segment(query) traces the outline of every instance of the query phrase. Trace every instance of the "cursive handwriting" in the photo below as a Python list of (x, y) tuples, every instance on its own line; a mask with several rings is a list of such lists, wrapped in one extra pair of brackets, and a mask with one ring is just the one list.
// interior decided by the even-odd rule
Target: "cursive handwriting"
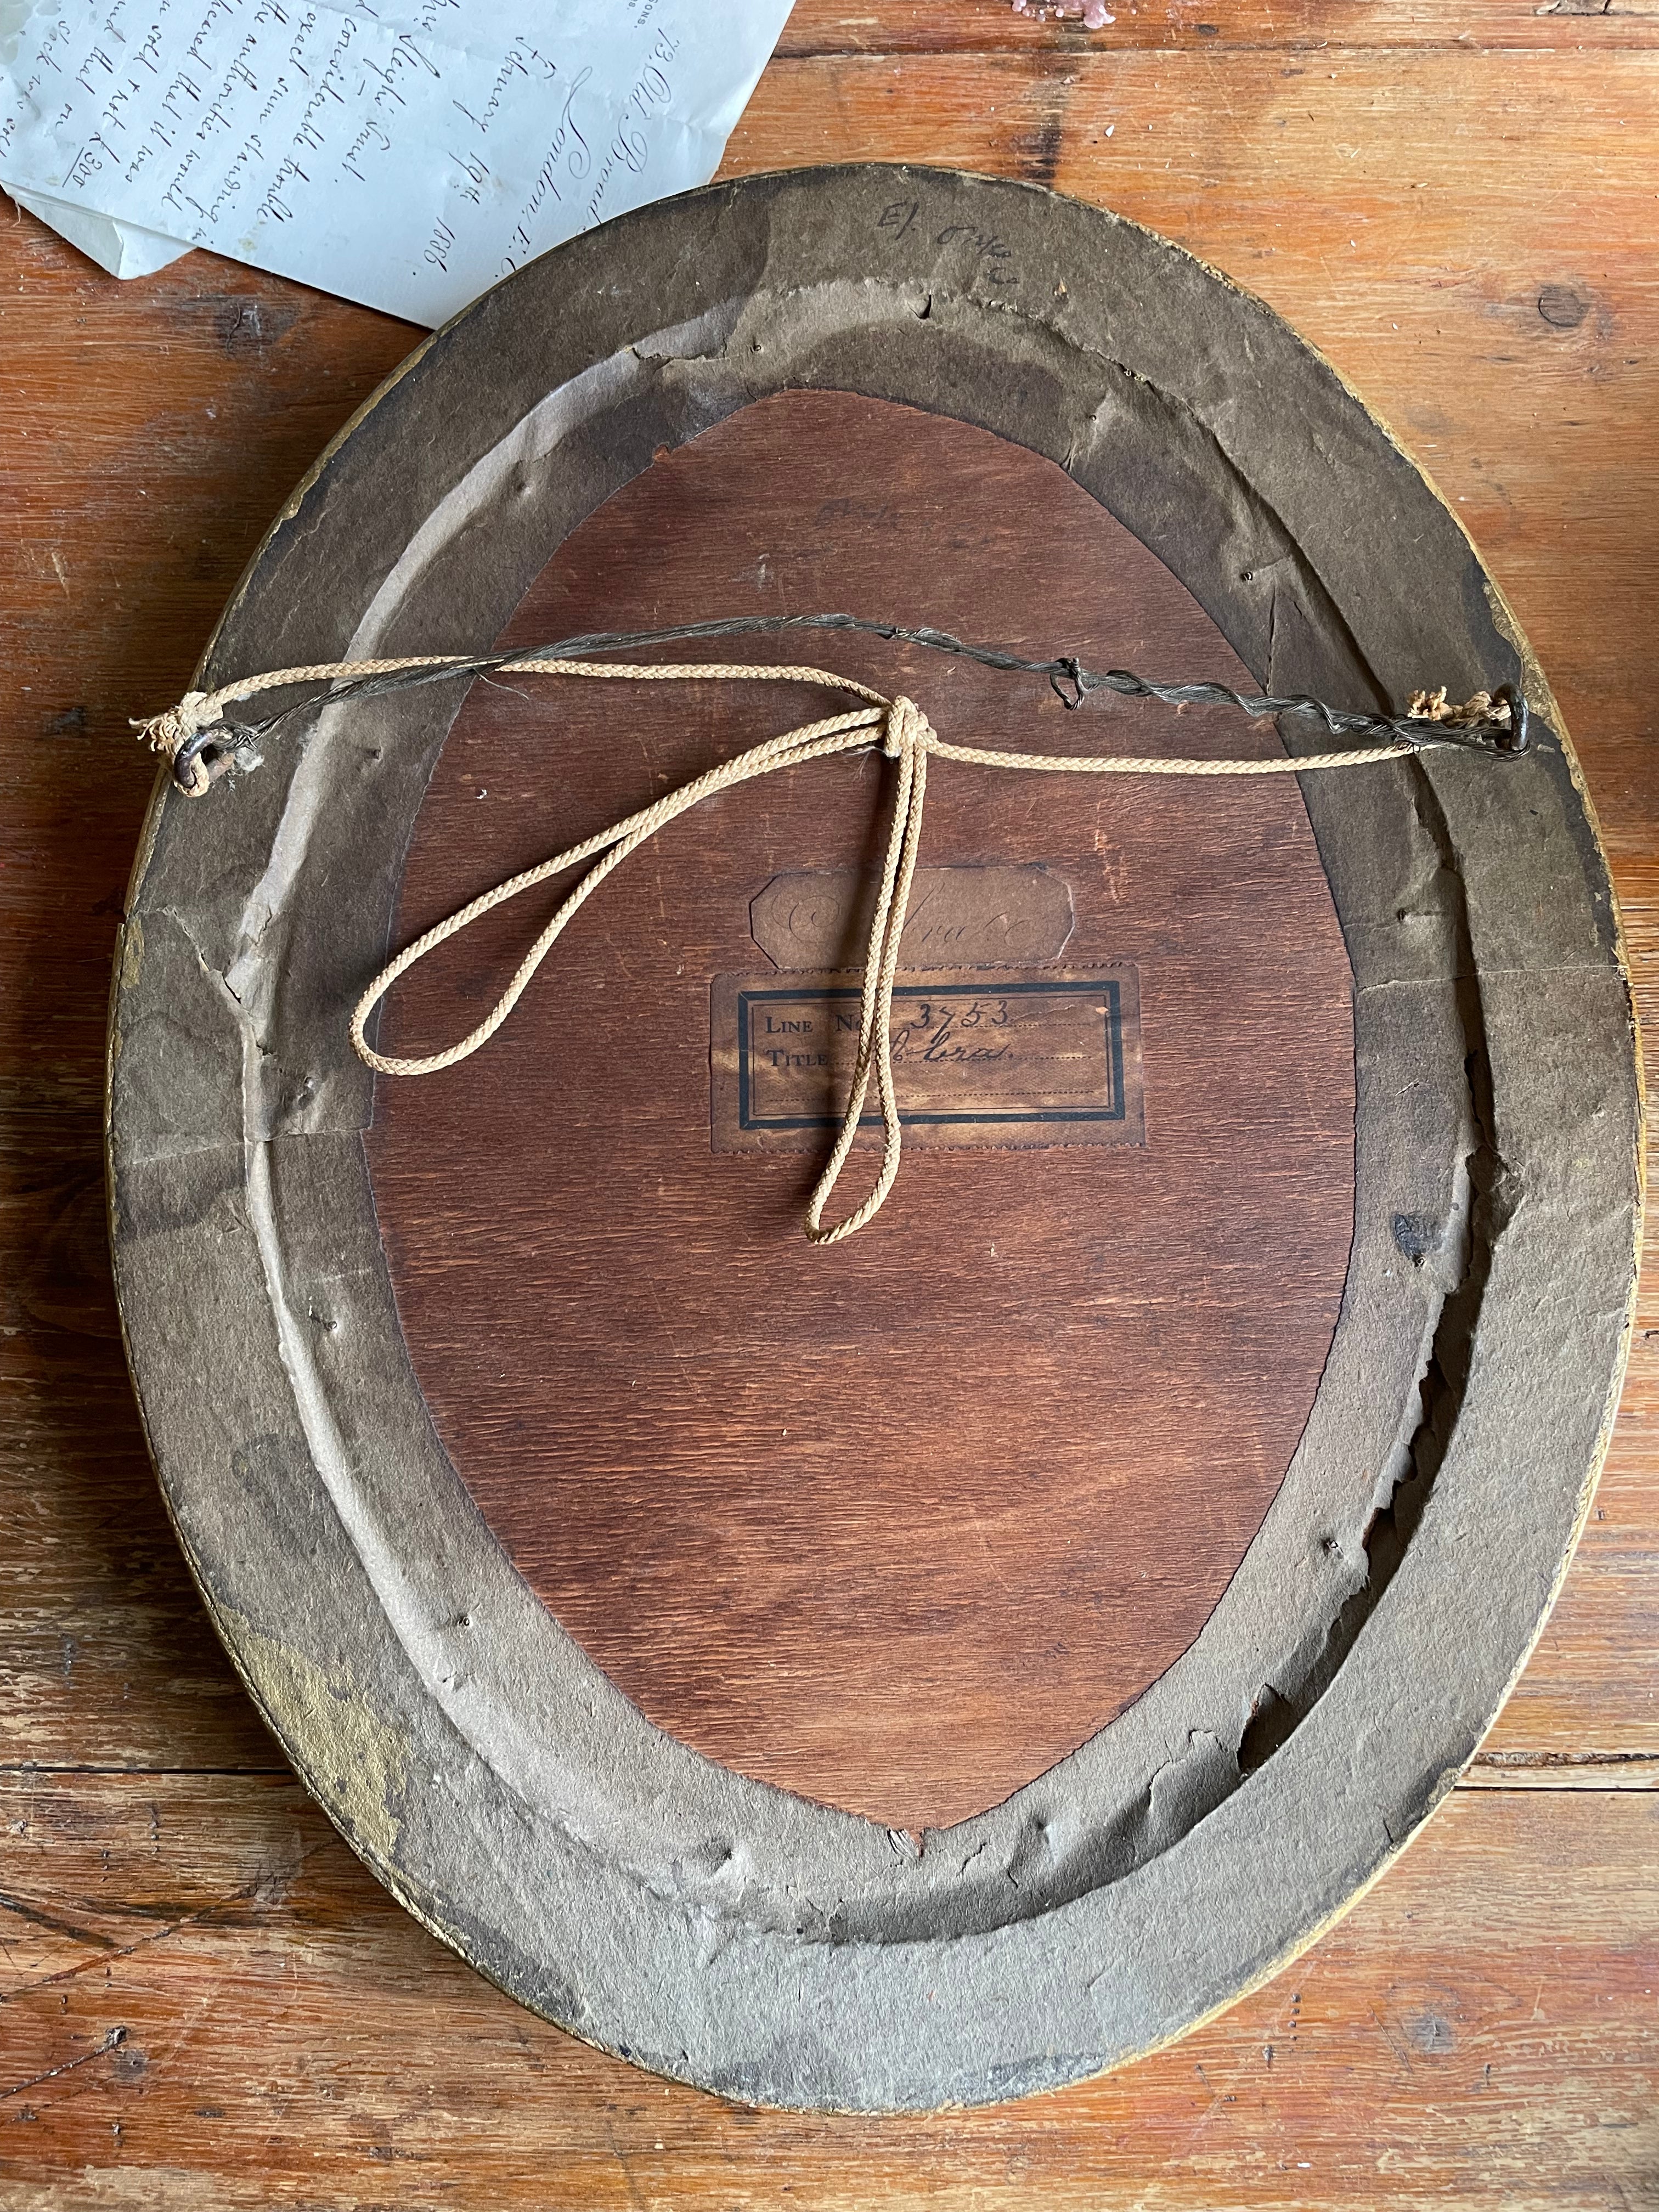
[(964, 1010), (948, 1009), (924, 1000), (915, 1017), (893, 1031), (890, 1056), (896, 1066), (909, 1057), (928, 1066), (963, 1065), (998, 1060), (1008, 1056), (1012, 1048), (1008, 1040), (997, 1038), (994, 1032), (1010, 1026), (1006, 1000), (973, 1000)]
[(744, 0), (737, 23), (717, 29), (685, 0), (623, 0), (566, 24), (556, 9), (507, 17), (489, 0), (36, 0), (13, 49), (0, 64), (0, 157), (7, 180), (106, 211), (135, 226), (297, 274), (313, 267), (349, 295), (438, 319), (489, 283), (572, 234), (690, 181), (721, 114), (723, 71), (739, 78), (775, 0)]

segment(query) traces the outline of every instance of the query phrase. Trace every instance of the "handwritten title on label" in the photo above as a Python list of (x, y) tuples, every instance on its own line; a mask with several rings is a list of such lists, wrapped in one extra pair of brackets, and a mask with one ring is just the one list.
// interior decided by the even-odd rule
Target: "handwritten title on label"
[[(1144, 1142), (1137, 975), (1129, 968), (1088, 972), (960, 970), (902, 975), (893, 997), (890, 1047), (906, 1140), (923, 1145), (1022, 1147)], [(843, 971), (715, 979), (711, 1004), (712, 1129), (715, 1150), (819, 1147), (840, 1121), (858, 1043), (860, 997), (858, 980)], [(865, 1122), (879, 1137), (880, 1113), (872, 1092)]]
[(54, 205), (252, 263), (431, 325), (443, 320), (495, 281), (560, 241), (634, 207), (707, 180), (789, 13), (789, 0), (729, 0), (717, 10), (689, 0), (565, 0), (555, 9), (494, 0), (41, 0), (28, 9), (0, 79), (0, 180), (52, 221)]

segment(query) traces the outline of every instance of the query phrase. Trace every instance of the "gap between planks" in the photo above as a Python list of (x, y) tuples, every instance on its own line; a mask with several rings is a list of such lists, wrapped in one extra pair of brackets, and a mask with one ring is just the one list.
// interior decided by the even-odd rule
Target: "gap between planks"
[[(1609, 1752), (1539, 1753), (1498, 1753), (1479, 1754), (1455, 1785), (1462, 1789), (1583, 1791), (1641, 1791), (1659, 1790), (1659, 1753)], [(125, 1765), (21, 1761), (0, 1763), (0, 1778), (82, 1776), (141, 1780), (164, 1778), (292, 1778), (292, 1769), (285, 1765)]]
[(1571, 1752), (1552, 1753), (1500, 1752), (1479, 1754), (1460, 1780), (1458, 1787), (1491, 1790), (1650, 1790), (1659, 1789), (1659, 1753), (1611, 1752)]

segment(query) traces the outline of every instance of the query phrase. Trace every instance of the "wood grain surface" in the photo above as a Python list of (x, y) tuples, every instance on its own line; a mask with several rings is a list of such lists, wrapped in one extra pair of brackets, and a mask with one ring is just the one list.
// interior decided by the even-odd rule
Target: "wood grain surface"
[[(878, 1224), (831, 1253), (808, 1245), (799, 1219), (833, 1130), (810, 1152), (722, 1152), (710, 1147), (711, 986), (723, 975), (781, 983), (750, 931), (750, 902), (783, 870), (867, 870), (883, 835), (882, 780), (844, 760), (755, 783), (664, 830), (582, 913), (491, 1050), (427, 1080), (380, 1085), (370, 1146), (378, 1214), (417, 1377), (453, 1460), (511, 1556), (556, 1616), (658, 1725), (741, 1771), (915, 1832), (988, 1808), (1085, 1741), (1173, 1663), (1206, 1622), (1255, 1534), (1305, 1427), (1341, 1301), (1353, 1219), (1353, 1030), (1348, 956), (1295, 781), (1120, 785), (937, 764), (928, 785), (924, 856), (957, 869), (1039, 860), (1071, 898), (1066, 970), (1139, 972), (1145, 1141), (1030, 1149), (1039, 1126), (1001, 1131), (1001, 1149), (912, 1150)], [(570, 536), (524, 599), (500, 646), (738, 614), (849, 607), (1087, 661), (1249, 681), (1217, 629), (1164, 565), (1053, 463), (970, 426), (848, 393), (793, 392), (758, 403), (656, 462)], [(623, 817), (738, 749), (845, 706), (827, 690), (573, 684), (477, 687), (447, 744), (413, 835), (396, 935), (404, 943), (494, 884)], [(923, 702), (944, 734), (978, 744), (1064, 751), (1171, 742), (1156, 706), (1073, 716), (1047, 685), (872, 640), (800, 635), (783, 649)], [(380, 1049), (412, 1056), (471, 1028), (574, 878), (499, 912), (417, 970), (392, 1002)], [(1277, 750), (1271, 730), (1211, 708), (1182, 714), (1179, 744), (1196, 753)], [(854, 1206), (880, 1157), (874, 1129), (851, 1162), (837, 1205)], [(911, 975), (974, 963), (915, 950)]]
[[(1174, 2050), (1099, 2084), (995, 2112), (893, 2123), (761, 2117), (653, 2082), (540, 2025), (470, 1975), (375, 1887), (287, 1778), (201, 1615), (154, 1492), (125, 1377), (104, 1252), (99, 1120), (108, 951), (150, 774), (126, 743), (125, 718), (171, 701), (268, 518), (331, 434), (413, 341), (408, 328), (200, 255), (137, 285), (117, 286), (23, 216), (0, 222), (0, 1484), (4, 1484), (0, 1729), (15, 1800), (0, 1821), (0, 2205), (650, 2207), (1419, 2205), (1630, 2208), (1659, 2201), (1659, 2046), (1651, 1787), (1659, 1774), (1654, 1583), (1659, 1510), (1659, 1300), (1646, 1288), (1619, 1427), (1589, 1526), (1552, 1623), (1474, 1770), (1401, 1863), (1291, 1972)], [(1613, 863), (1649, 1030), (1659, 1026), (1659, 756), (1649, 659), (1659, 578), (1659, 301), (1651, 282), (1659, 216), (1659, 22), (1651, 6), (1355, 4), (1125, 5), (1099, 34), (1015, 18), (1001, 0), (836, 9), (803, 0), (729, 151), (734, 171), (827, 159), (915, 157), (1050, 181), (1160, 227), (1271, 301), (1383, 413), (1465, 518), (1540, 653), (1578, 746)]]
[(4, 2212), (87, 2203), (220, 2208), (561, 2204), (602, 2212), (708, 2206), (727, 2212), (804, 2205), (853, 2212), (896, 2203), (981, 2212), (1012, 2208), (1427, 2207), (1481, 2200), (1518, 2212), (1653, 2203), (1651, 1933), (1659, 1909), (1659, 1800), (1609, 1796), (1588, 1829), (1584, 1799), (1565, 1791), (1525, 1801), (1457, 1792), (1426, 1838), (1297, 1967), (1166, 2051), (1061, 2096), (901, 2123), (750, 2112), (659, 2082), (591, 2051), (509, 2003), (394, 1910), (294, 1784), (278, 1776), (94, 1778), (17, 1777), (0, 1798), (21, 1914), (8, 1935), (21, 1988), (7, 2006)]

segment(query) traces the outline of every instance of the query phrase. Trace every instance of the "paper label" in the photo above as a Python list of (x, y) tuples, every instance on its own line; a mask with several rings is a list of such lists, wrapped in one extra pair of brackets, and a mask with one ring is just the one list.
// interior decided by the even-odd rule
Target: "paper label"
[[(890, 1036), (896, 1088), (906, 1140), (925, 1147), (969, 1146), (1014, 1148), (1144, 1142), (1137, 974), (1128, 967), (1092, 970), (1001, 971), (967, 969), (902, 974), (894, 994)], [(857, 1048), (861, 989), (858, 976), (839, 970), (715, 978), (711, 1005), (712, 1133), (714, 1150), (821, 1149), (841, 1120)], [(879, 1108), (872, 1081), (860, 1129), (880, 1133)]]
[[(922, 867), (914, 878), (901, 945), (902, 964), (919, 969), (1037, 964), (1059, 958), (1073, 931), (1074, 918), (1071, 890), (1065, 879), (1039, 864)], [(765, 954), (781, 969), (836, 969), (860, 961), (867, 943), (878, 889), (872, 870), (793, 871), (775, 875), (750, 903), (750, 933)]]

